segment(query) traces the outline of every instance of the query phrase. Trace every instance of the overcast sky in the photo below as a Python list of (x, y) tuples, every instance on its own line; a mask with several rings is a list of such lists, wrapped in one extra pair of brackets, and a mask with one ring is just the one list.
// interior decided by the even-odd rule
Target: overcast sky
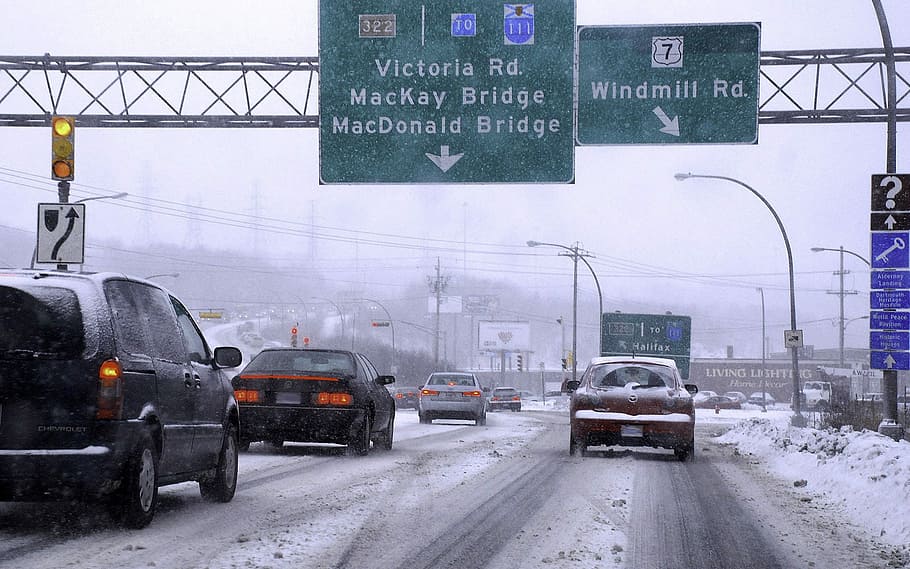
[[(355, 266), (371, 280), (424, 281), (439, 257), (444, 271), (491, 280), (506, 278), (564, 302), (570, 292), (571, 264), (550, 251), (525, 247), (527, 239), (581, 245), (595, 256), (590, 260), (602, 281), (606, 310), (638, 311), (660, 309), (689, 312), (695, 320), (736, 335), (754, 328), (760, 311), (757, 286), (765, 287), (769, 322), (788, 323), (786, 250), (773, 219), (760, 201), (733, 184), (701, 180), (674, 181), (674, 172), (692, 172), (735, 177), (758, 189), (779, 212), (793, 245), (798, 294), (798, 316), (808, 344), (836, 346), (837, 297), (825, 292), (836, 289), (837, 254), (809, 252), (811, 247), (844, 247), (869, 257), (869, 176), (885, 171), (885, 125), (761, 126), (758, 145), (580, 147), (576, 151), (574, 185), (469, 186), (318, 186), (318, 130), (80, 129), (77, 140), (78, 164), (72, 199), (81, 198), (80, 183), (99, 191), (121, 192), (202, 207), (349, 230), (360, 244), (316, 240), (317, 267)], [(3, 55), (212, 56), (318, 56), (316, 1), (196, 1), (6, 0), (0, 50)], [(761, 51), (882, 46), (872, 2), (856, 0), (666, 1), (578, 0), (576, 21), (579, 25), (761, 22)], [(195, 224), (159, 215), (145, 216), (116, 202), (88, 203), (88, 241), (118, 239), (126, 248), (153, 241), (233, 247), (281, 259), (311, 253), (308, 239), (213, 225)], [(1, 128), (0, 189), (4, 196), (0, 225), (33, 231), (37, 202), (55, 201), (54, 185), (12, 178), (10, 171), (46, 177), (49, 135), (44, 128)], [(868, 270), (855, 259), (847, 259), (848, 287), (861, 293), (847, 298), (847, 318), (868, 314)], [(904, 0), (883, 0), (896, 46), (910, 45), (910, 13)], [(906, 122), (898, 132), (898, 171), (909, 170)], [(864, 320), (848, 327), (848, 345), (867, 346)], [(584, 299), (597, 298), (594, 287), (583, 271), (579, 280)], [(28, 264), (28, 251), (2, 256), (11, 264)], [(371, 245), (365, 242), (414, 243), (410, 248)], [(372, 292), (382, 298), (395, 297), (395, 288)], [(768, 332), (779, 350), (781, 327)]]

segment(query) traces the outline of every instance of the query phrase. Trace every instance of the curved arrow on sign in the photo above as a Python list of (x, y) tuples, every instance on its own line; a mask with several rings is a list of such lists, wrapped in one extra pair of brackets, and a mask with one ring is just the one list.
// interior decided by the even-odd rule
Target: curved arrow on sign
[(64, 233), (52, 249), (51, 258), (58, 259), (59, 250), (65, 241), (68, 239), (72, 232), (75, 224), (75, 219), (79, 217), (76, 212), (75, 208), (71, 208), (65, 217), (69, 220), (67, 227)]

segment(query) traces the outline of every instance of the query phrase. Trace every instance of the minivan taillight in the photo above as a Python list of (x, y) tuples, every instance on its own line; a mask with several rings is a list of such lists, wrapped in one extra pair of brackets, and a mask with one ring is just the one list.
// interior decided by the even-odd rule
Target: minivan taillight
[(97, 398), (97, 404), (96, 419), (118, 420), (122, 417), (123, 397), (123, 386), (122, 369), (117, 359), (103, 361), (99, 369), (99, 386)]

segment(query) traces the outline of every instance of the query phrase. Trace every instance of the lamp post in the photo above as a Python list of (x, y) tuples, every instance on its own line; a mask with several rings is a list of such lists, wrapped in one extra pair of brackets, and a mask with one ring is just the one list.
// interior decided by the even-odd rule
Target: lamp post
[[(89, 201), (103, 199), (117, 199), (125, 197), (129, 195), (128, 192), (119, 192), (119, 193), (108, 195), (96, 196), (88, 197), (77, 200), (71, 203), (82, 203)], [(30, 269), (34, 269), (37, 261), (37, 239), (36, 242), (30, 264)], [(61, 193), (61, 203), (67, 203), (65, 199), (62, 198), (67, 197)], [(60, 184), (67, 184), (68, 189), (68, 182), (60, 182)], [(63, 266), (65, 270), (65, 265), (63, 265)]]
[(333, 301), (327, 298), (321, 297), (312, 297), (312, 298), (330, 303), (333, 307), (334, 306), (339, 315), (341, 322), (341, 340), (343, 341), (345, 333), (345, 321), (343, 313), (339, 305)]
[(577, 282), (578, 271), (577, 267), (579, 259), (583, 261), (591, 273), (597, 288), (599, 300), (599, 311), (598, 316), (599, 330), (599, 334), (597, 342), (598, 346), (597, 353), (600, 354), (600, 349), (599, 347), (603, 337), (603, 300), (601, 288), (595, 272), (585, 257), (592, 255), (580, 249), (578, 241), (571, 247), (561, 244), (540, 242), (532, 240), (528, 240), (526, 245), (530, 247), (547, 246), (561, 248), (569, 252), (568, 254), (559, 254), (565, 256), (572, 256), (574, 268), (573, 273), (573, 316), (572, 339), (572, 379), (574, 382), (577, 378), (577, 293), (578, 289)]
[[(746, 183), (731, 177), (712, 175), (704, 175), (688, 173), (678, 173), (674, 176), (679, 182), (692, 178), (713, 179), (724, 180), (738, 185), (748, 190), (766, 206), (776, 221), (784, 241), (788, 259), (789, 279), (790, 313), (790, 320), (791, 330), (796, 330), (796, 308), (792, 249), (784, 226), (778, 214), (767, 200), (757, 191)], [(798, 350), (797, 346), (791, 346), (792, 371), (793, 405), (794, 414), (791, 418), (791, 425), (796, 426), (806, 426), (807, 422), (805, 417), (801, 414), (800, 385), (798, 358)]]
[(391, 343), (392, 349), (391, 366), (391, 370), (394, 375), (396, 372), (396, 359), (395, 336), (394, 322), (387, 308), (377, 300), (366, 298), (362, 298), (357, 300), (359, 300), (373, 303), (380, 307), (385, 313), (388, 319), (391, 332)]
[(848, 294), (856, 294), (856, 291), (848, 292), (844, 290), (844, 276), (846, 272), (844, 268), (844, 254), (847, 253), (858, 258), (871, 268), (871, 263), (862, 256), (852, 251), (847, 250), (841, 245), (838, 249), (819, 247), (813, 247), (810, 251), (817, 252), (826, 251), (839, 252), (840, 256), (840, 269), (837, 274), (839, 275), (839, 292), (837, 293), (839, 297), (839, 320), (840, 324), (839, 331), (839, 364), (842, 369), (845, 364), (845, 348), (844, 344), (845, 328), (844, 305), (844, 297)]
[(765, 379), (766, 375), (766, 356), (767, 352), (766, 345), (766, 330), (765, 301), (763, 288), (759, 287), (755, 289), (760, 293), (761, 297), (762, 323), (762, 353), (761, 358), (762, 362), (761, 375), (762, 410), (762, 412), (766, 412), (766, 398), (765, 394), (766, 390), (766, 383)]
[(174, 272), (176, 273), (163, 273), (150, 275), (143, 277), (148, 280), (149, 280), (153, 278), (166, 277), (178, 278), (181, 274)]

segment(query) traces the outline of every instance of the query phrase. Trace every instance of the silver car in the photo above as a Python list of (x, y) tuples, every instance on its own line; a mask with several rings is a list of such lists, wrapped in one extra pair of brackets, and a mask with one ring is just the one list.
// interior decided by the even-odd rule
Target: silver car
[(419, 394), (418, 409), (420, 422), (426, 424), (431, 423), (433, 419), (457, 419), (474, 420), (477, 426), (486, 425), (486, 398), (479, 381), (473, 373), (445, 372), (437, 372), (431, 374)]

